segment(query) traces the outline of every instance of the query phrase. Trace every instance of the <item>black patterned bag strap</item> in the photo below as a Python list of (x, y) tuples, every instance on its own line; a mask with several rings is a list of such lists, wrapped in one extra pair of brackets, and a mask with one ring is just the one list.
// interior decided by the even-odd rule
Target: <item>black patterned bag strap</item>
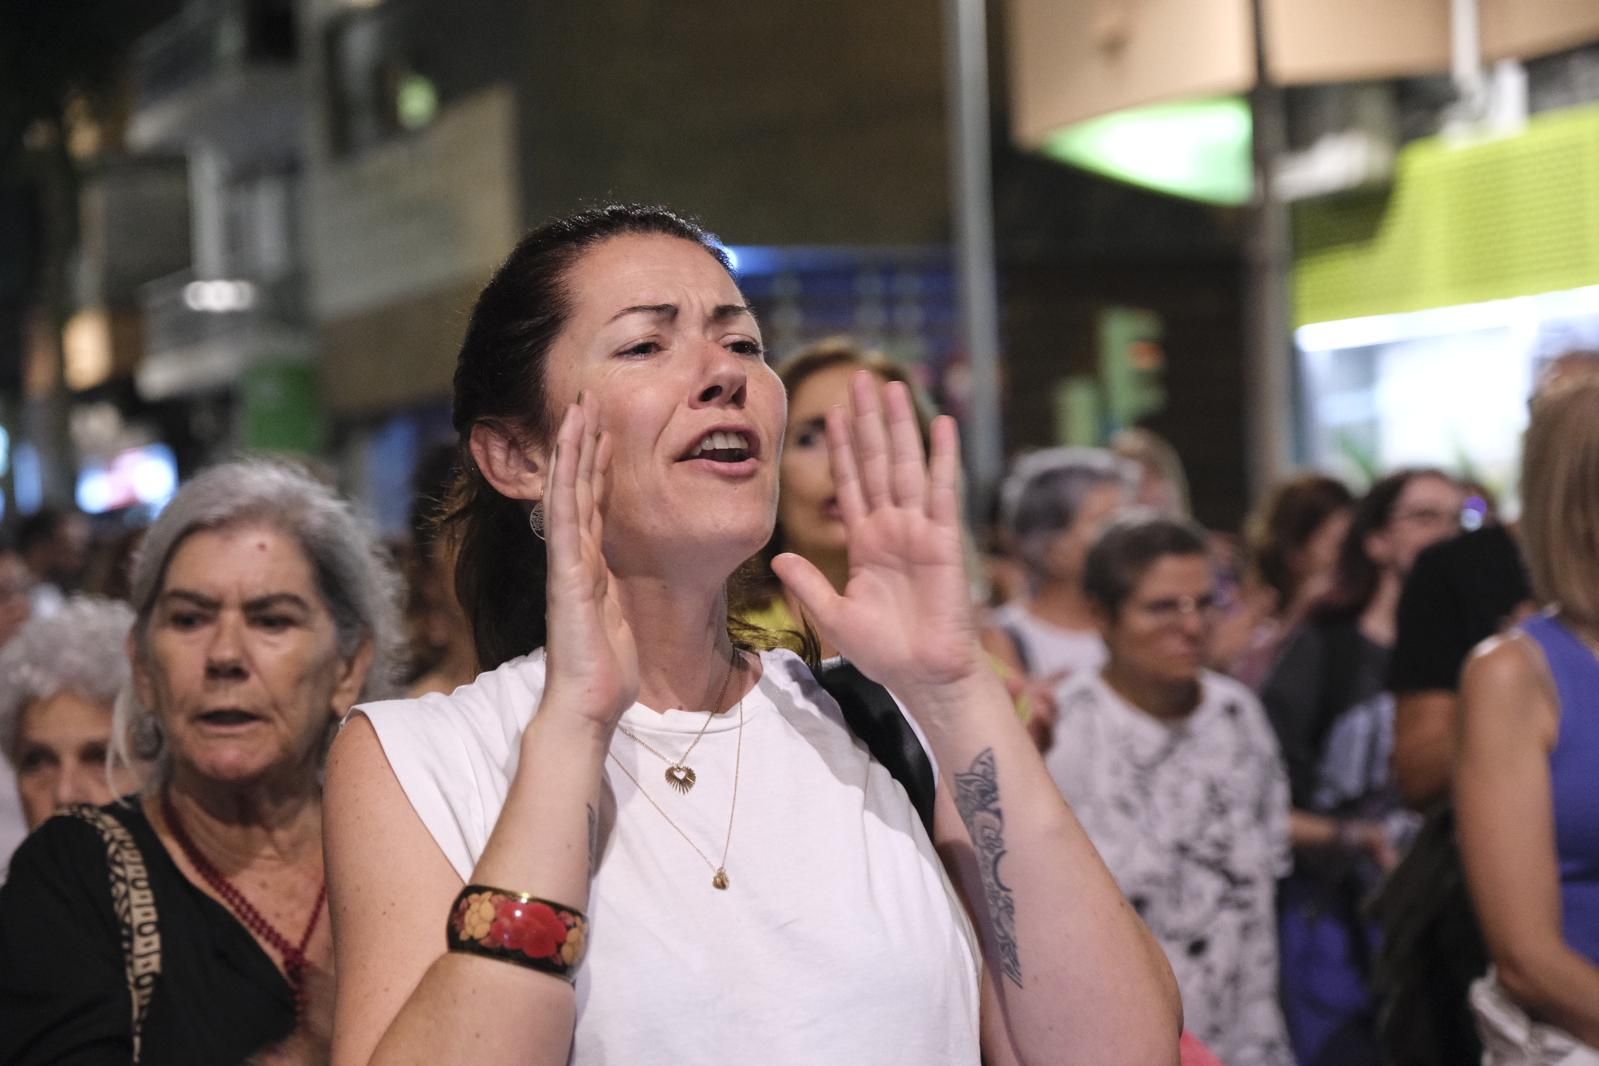
[(95, 806), (77, 805), (64, 812), (93, 825), (105, 845), (112, 903), (119, 923), (126, 978), (132, 1009), (132, 1062), (141, 1062), (141, 1042), (143, 1025), (161, 969), (161, 944), (156, 904), (144, 858), (131, 832), (114, 816)]
[(813, 670), (818, 682), (838, 703), (848, 728), (866, 744), (872, 756), (901, 784), (930, 837), (933, 833), (936, 780), (931, 761), (917, 736), (887, 689), (868, 678), (849, 662), (838, 660)]

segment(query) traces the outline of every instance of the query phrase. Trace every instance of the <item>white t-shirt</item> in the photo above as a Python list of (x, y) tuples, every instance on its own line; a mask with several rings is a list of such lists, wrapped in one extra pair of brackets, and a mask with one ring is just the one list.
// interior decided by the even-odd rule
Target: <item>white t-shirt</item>
[[(762, 677), (745, 699), (737, 803), (724, 891), (713, 888), (711, 868), (608, 757), (599, 827), (601, 856), (590, 891), (588, 952), (576, 979), (577, 1022), (570, 1062), (578, 1066), (683, 1062), (789, 1064), (978, 1064), (979, 958), (972, 927), (905, 791), (849, 732), (836, 705), (797, 656), (776, 650), (762, 654)], [(484, 674), (453, 693), (363, 706), (415, 811), (463, 880), (468, 880), (497, 819), (519, 756), (519, 738), (537, 706), (545, 671), (541, 652)], [(678, 794), (664, 780), (665, 763), (618, 729), (610, 752), (705, 855), (720, 862), (732, 795), (739, 715), (736, 711), (715, 719), (687, 761), (698, 777), (690, 793)], [(679, 757), (705, 722), (703, 713), (634, 706), (621, 722), (663, 753)]]
[(1041, 619), (1031, 613), (1024, 604), (1013, 601), (996, 608), (990, 615), (991, 624), (1005, 632), (1016, 643), (1025, 668), (1029, 676), (1042, 679), (1056, 677), (1063, 681), (1081, 672), (1096, 671), (1103, 665), (1106, 655), (1103, 640), (1097, 631), (1067, 629)]
[(1279, 1005), (1275, 888), (1290, 866), (1288, 785), (1274, 735), (1256, 696), (1235, 680), (1205, 671), (1199, 706), (1182, 721), (1168, 725), (1128, 704), (1095, 671), (1078, 674), (1063, 690), (1047, 767), (1123, 891), (1163, 947), (1182, 991), (1186, 1026), (1230, 1066), (1292, 1066), (1293, 1059)]

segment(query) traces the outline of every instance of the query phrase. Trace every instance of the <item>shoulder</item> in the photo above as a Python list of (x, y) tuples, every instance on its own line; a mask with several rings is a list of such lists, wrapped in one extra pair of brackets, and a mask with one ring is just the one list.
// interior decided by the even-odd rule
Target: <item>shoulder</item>
[(418, 697), (359, 704), (350, 714), (367, 717), (391, 759), (397, 748), (412, 747), (433, 755), (447, 755), (462, 748), (504, 753), (512, 748), (534, 712), (543, 687), (544, 667), (542, 651), (505, 662), (450, 693), (431, 693)]
[(1461, 693), (1464, 700), (1474, 704), (1490, 705), (1505, 713), (1520, 713), (1528, 698), (1551, 692), (1553, 682), (1544, 653), (1537, 640), (1523, 629), (1518, 628), (1483, 640), (1468, 655), (1461, 672)]
[(1483, 640), (1469, 654), (1462, 670), (1462, 686), (1482, 690), (1503, 692), (1538, 685), (1548, 677), (1548, 670), (1534, 639), (1518, 629)]
[(1056, 716), (1055, 731), (1057, 735), (1078, 733), (1092, 722), (1106, 719), (1115, 715), (1120, 698), (1109, 689), (1097, 669), (1084, 669), (1071, 674), (1054, 691)]
[(544, 671), (542, 654), (536, 652), (489, 671), (451, 693), (363, 704), (354, 708), (345, 723), (364, 718), (370, 730), (359, 728), (335, 745), (329, 765), (329, 781), (337, 786), (333, 798), (382, 793), (387, 775), (394, 778), (416, 815), (458, 871), (469, 872), (495, 820), (518, 756), (520, 736), (535, 712), (542, 691)]
[(1244, 684), (1234, 678), (1206, 669), (1201, 675), (1201, 708), (1234, 720), (1270, 740), (1275, 748), (1275, 733), (1270, 724), (1260, 698)]
[(1097, 670), (1082, 670), (1072, 674), (1060, 684), (1055, 693), (1059, 710), (1064, 710), (1068, 703), (1075, 705), (1102, 703), (1110, 694)]
[(1475, 740), (1497, 751), (1505, 746), (1534, 738), (1545, 747), (1552, 747), (1558, 732), (1558, 705), (1552, 677), (1540, 646), (1530, 635), (1518, 630), (1484, 640), (1470, 654), (1461, 673), (1461, 726), (1466, 745)]
[(114, 843), (124, 848), (133, 841), (126, 828), (129, 817), (143, 818), (134, 809), (115, 804), (99, 807), (72, 808), (52, 816), (32, 832), (12, 856), (4, 885), (0, 889), (7, 918), (17, 915), (19, 907), (27, 909), (24, 900), (35, 899), (42, 894), (56, 900), (110, 912), (111, 902), (108, 878), (113, 859), (113, 841), (107, 838), (112, 832), (123, 839)]

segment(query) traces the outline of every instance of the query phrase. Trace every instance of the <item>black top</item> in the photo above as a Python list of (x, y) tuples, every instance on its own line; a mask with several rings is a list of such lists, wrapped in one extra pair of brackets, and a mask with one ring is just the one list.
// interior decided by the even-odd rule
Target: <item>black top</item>
[[(0, 895), (0, 1062), (16, 1066), (31, 1064), (128, 1064), (132, 1059), (131, 1032), (132, 1009), (119, 924), (112, 902), (107, 846), (94, 826), (73, 815), (58, 815), (40, 826), (16, 851)], [(226, 908), (191, 883), (175, 865), (136, 802), (102, 807), (128, 830), (142, 855), (158, 916), (161, 964), (144, 1023), (141, 1060), (147, 1064), (213, 1066), (236, 1064), (288, 1036), (295, 1024), (293, 996), (286, 979), (241, 923)]]
[(1307, 622), (1294, 633), (1263, 683), (1259, 696), (1279, 739), (1288, 774), (1293, 805), (1301, 809), (1315, 809), (1311, 799), (1316, 786), (1324, 742), (1339, 714), (1381, 692), (1390, 649), (1369, 640), (1359, 630), (1356, 618)]
[(1434, 690), (1456, 691), (1461, 668), (1472, 647), (1500, 631), (1514, 610), (1533, 596), (1517, 542), (1504, 527), (1495, 525), (1468, 532), (1432, 546), (1419, 555), (1406, 582), (1398, 610), (1396, 642), (1387, 675), (1388, 687), (1397, 694)]

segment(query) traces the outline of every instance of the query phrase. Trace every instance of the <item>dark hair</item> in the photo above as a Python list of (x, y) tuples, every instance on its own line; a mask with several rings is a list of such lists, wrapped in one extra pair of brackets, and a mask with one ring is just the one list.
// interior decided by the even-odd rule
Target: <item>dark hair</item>
[(1090, 548), (1084, 564), (1083, 589), (1088, 598), (1112, 618), (1116, 617), (1127, 599), (1150, 568), (1163, 557), (1207, 555), (1209, 551), (1206, 532), (1191, 520), (1166, 516), (1145, 509), (1127, 513), (1108, 524)]
[(458, 358), (454, 379), (453, 423), (458, 436), (459, 466), (443, 520), (457, 526), (456, 592), (472, 627), (479, 667), (487, 670), (545, 644), (546, 630), (544, 591), (547, 564), (543, 544), (529, 532), (527, 506), (497, 493), (478, 469), (469, 447), (473, 427), (486, 422), (516, 439), (548, 440), (553, 433), (552, 412), (545, 386), (547, 353), (570, 318), (574, 297), (568, 286), (570, 272), (587, 250), (622, 235), (662, 235), (696, 243), (731, 273), (730, 261), (714, 237), (695, 222), (660, 206), (615, 204), (589, 209), (547, 222), (524, 237), (489, 281), (474, 306)]
[(407, 515), (412, 547), (419, 552), (431, 552), (438, 535), (440, 520), (444, 514), (450, 492), (458, 477), (459, 467), (459, 449), (454, 442), (442, 441), (428, 445), (419, 456), (413, 469), (411, 481), (412, 499)]
[(1280, 604), (1286, 606), (1298, 591), (1299, 580), (1291, 565), (1292, 556), (1302, 549), (1332, 516), (1352, 506), (1356, 498), (1347, 486), (1335, 478), (1317, 473), (1305, 473), (1279, 483), (1248, 522), (1248, 543), (1252, 563), (1263, 582), (1277, 593)]
[(1340, 547), (1332, 589), (1311, 612), (1316, 621), (1337, 621), (1356, 617), (1364, 611), (1376, 593), (1381, 576), (1380, 568), (1367, 551), (1366, 541), (1372, 534), (1387, 528), (1393, 519), (1398, 502), (1407, 487), (1415, 480), (1428, 477), (1453, 482), (1449, 475), (1435, 468), (1407, 468), (1392, 473), (1375, 482), (1355, 504), (1349, 528)]

